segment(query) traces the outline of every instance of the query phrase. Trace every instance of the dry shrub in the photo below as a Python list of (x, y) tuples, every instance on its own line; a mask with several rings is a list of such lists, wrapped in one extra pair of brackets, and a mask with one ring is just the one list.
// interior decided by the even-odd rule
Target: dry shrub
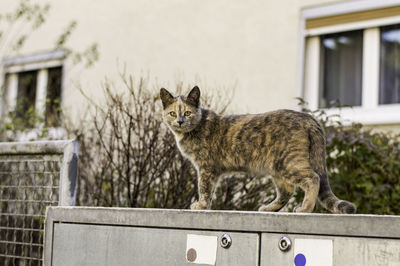
[[(80, 123), (78, 128), (69, 123), (66, 127), (69, 135), (77, 138), (80, 142), (80, 178), (78, 190), (78, 205), (142, 207), (173, 208), (188, 208), (197, 197), (197, 176), (190, 162), (179, 153), (173, 135), (162, 122), (161, 107), (157, 90), (150, 89), (148, 79), (141, 79), (135, 82), (133, 77), (121, 75), (124, 88), (116, 90), (109, 83), (105, 83), (105, 103), (100, 105), (91, 101), (92, 114), (87, 123)], [(214, 204), (214, 208), (221, 209), (255, 209), (265, 195), (269, 184), (263, 179), (258, 179), (244, 175), (231, 175), (221, 181)], [(231, 97), (226, 93), (221, 96), (221, 90), (216, 90), (215, 95), (204, 94), (202, 100), (203, 106), (210, 107), (220, 113), (225, 112), (230, 102)], [(187, 91), (190, 87), (184, 88), (181, 82), (175, 90), (181, 92)]]

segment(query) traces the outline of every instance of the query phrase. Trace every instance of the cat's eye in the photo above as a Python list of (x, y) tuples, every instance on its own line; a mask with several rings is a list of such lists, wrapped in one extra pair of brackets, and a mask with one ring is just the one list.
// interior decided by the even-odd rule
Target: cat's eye
[(177, 117), (177, 116), (176, 112), (172, 111), (168, 113), (170, 114), (169, 115), (173, 117)]
[(190, 116), (192, 113), (189, 111), (185, 111), (184, 114), (184, 116)]

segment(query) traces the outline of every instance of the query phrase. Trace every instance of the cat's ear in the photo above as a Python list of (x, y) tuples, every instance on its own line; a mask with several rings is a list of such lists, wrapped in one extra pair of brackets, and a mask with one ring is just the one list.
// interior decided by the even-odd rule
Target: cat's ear
[(160, 91), (160, 96), (163, 106), (164, 109), (170, 104), (172, 103), (174, 98), (173, 95), (164, 88), (161, 88)]
[(189, 93), (186, 99), (187, 101), (196, 107), (199, 107), (200, 101), (200, 90), (196, 85)]

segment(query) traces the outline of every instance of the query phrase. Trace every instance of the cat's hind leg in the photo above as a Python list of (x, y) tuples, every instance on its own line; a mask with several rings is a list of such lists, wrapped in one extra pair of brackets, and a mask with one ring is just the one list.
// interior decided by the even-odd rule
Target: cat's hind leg
[(296, 176), (301, 177), (301, 179), (297, 179), (296, 185), (298, 185), (305, 193), (304, 198), (302, 204), (294, 211), (299, 212), (312, 212), (315, 206), (318, 197), (320, 181), (318, 174), (316, 173), (311, 169), (304, 169), (306, 170), (299, 171)]
[(262, 211), (270, 211), (270, 212), (274, 211), (278, 211), (284, 207), (290, 199), (292, 196), (294, 192), (294, 186), (280, 179), (274, 179), (274, 184), (275, 182), (277, 196), (276, 197), (272, 202), (267, 205), (263, 205), (257, 210)]

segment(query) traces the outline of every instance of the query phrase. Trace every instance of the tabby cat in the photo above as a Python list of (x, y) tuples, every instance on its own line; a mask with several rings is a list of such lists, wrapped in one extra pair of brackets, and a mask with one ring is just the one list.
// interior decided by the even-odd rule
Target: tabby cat
[(297, 208), (295, 212), (312, 212), (317, 200), (328, 210), (334, 213), (355, 213), (356, 209), (352, 203), (339, 199), (333, 194), (328, 181), (325, 158), (325, 137), (323, 128), (311, 115), (290, 110), (278, 110), (262, 114), (248, 115), (221, 116), (212, 111), (200, 107), (200, 89), (196, 86), (186, 95), (180, 95), (175, 97), (164, 88), (159, 91), (163, 106), (163, 119), (173, 133), (180, 151), (185, 156), (192, 162), (196, 169), (198, 174), (199, 200), (191, 205), (191, 209), (210, 209), (212, 197), (219, 177), (225, 172), (245, 172), (262, 176), (271, 175), (277, 190), (277, 198), (267, 205), (262, 205), (258, 211), (278, 211), (285, 206), (293, 194), (296, 187), (300, 187), (305, 193), (302, 204)]

